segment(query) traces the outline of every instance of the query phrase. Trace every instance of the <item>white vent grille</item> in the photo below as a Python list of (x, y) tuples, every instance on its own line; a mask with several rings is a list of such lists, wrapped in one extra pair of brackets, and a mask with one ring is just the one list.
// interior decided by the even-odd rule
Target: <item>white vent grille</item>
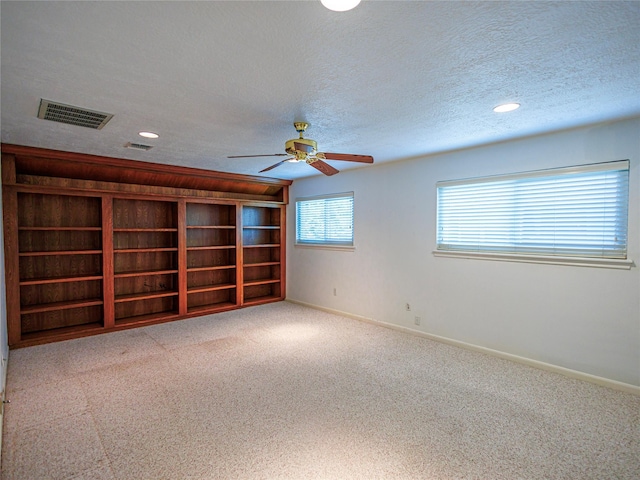
[(38, 118), (73, 125), (81, 126), (101, 130), (113, 116), (112, 114), (94, 111), (41, 99), (40, 106), (38, 114)]
[(135, 143), (129, 142), (124, 145), (127, 149), (128, 148), (146, 151), (152, 149), (150, 148), (154, 148), (152, 146), (138, 143)]

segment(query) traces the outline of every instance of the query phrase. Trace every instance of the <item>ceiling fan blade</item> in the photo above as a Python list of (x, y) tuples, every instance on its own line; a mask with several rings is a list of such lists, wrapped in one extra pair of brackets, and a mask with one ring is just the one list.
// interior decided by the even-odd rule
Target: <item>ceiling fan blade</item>
[(302, 143), (294, 142), (294, 146), (297, 151), (305, 152), (307, 153), (311, 153), (315, 150), (314, 149), (311, 145), (309, 145)]
[(331, 153), (323, 152), (324, 158), (328, 160), (337, 160), (358, 162), (365, 163), (373, 163), (374, 161), (373, 157), (368, 155), (346, 154), (335, 153)]
[(283, 160), (260, 171), (259, 173), (265, 172), (275, 168), (286, 162), (287, 162), (287, 160)]
[(321, 160), (317, 160), (308, 164), (310, 165), (329, 177), (330, 176), (339, 173), (339, 170), (338, 170), (326, 163)]
[(259, 157), (278, 156), (287, 156), (290, 154), (284, 153), (278, 153), (276, 154), (254, 155), (245, 155), (229, 156), (226, 158), (246, 158)]

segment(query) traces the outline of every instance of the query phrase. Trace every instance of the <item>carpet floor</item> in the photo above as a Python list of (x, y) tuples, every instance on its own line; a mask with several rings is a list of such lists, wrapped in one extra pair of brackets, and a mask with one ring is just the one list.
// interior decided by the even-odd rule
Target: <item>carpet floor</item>
[(154, 479), (581, 479), (640, 479), (640, 397), (396, 331), (284, 302), (278, 303), (120, 332), (16, 350), (10, 352), (2, 459), (2, 479)]

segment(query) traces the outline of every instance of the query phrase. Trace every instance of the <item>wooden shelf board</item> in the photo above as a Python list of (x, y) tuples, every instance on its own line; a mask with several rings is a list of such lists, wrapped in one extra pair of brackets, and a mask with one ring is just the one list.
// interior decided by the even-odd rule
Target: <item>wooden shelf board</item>
[(246, 245), (246, 244), (242, 246), (245, 248), (268, 248), (279, 247), (282, 245), (280, 244), (264, 244), (250, 245)]
[(179, 313), (171, 311), (169, 312), (162, 312), (118, 319), (115, 320), (116, 327), (120, 327), (130, 325), (138, 325), (148, 323), (148, 324), (161, 322), (176, 318), (179, 318)]
[(179, 294), (178, 291), (156, 291), (152, 292), (144, 292), (140, 293), (123, 295), (119, 295), (115, 296), (114, 303), (121, 303), (126, 302), (143, 300), (150, 299), (167, 297), (172, 296), (176, 296)]
[(20, 252), (19, 255), (21, 257), (49, 256), (70, 255), (93, 255), (102, 254), (102, 250), (61, 250), (59, 251), (44, 251), (24, 252)]
[(193, 313), (203, 314), (209, 312), (213, 313), (214, 312), (222, 310), (228, 310), (236, 307), (237, 305), (231, 302), (221, 302), (219, 303), (189, 307), (188, 308), (188, 314), (195, 314)]
[(42, 340), (46, 339), (50, 341), (54, 339), (61, 340), (68, 338), (77, 338), (78, 336), (89, 335), (95, 333), (100, 333), (104, 331), (103, 323), (97, 322), (58, 328), (36, 332), (24, 333), (21, 336), (20, 346), (29, 346), (27, 345), (42, 343)]
[(177, 252), (179, 248), (175, 247), (154, 247), (150, 248), (134, 248), (118, 249), (114, 249), (114, 253), (143, 253), (166, 252)]
[(60, 226), (34, 227), (22, 226), (17, 229), (20, 231), (100, 231), (103, 229), (100, 227), (89, 227), (91, 226), (83, 227), (66, 227)]
[(100, 275), (79, 275), (75, 276), (53, 277), (26, 279), (19, 282), (20, 286), (28, 285), (51, 284), (55, 283), (78, 282), (83, 281), (102, 280), (104, 276)]
[(242, 305), (244, 306), (255, 305), (265, 303), (278, 301), (282, 300), (282, 296), (270, 295), (266, 295), (268, 296), (263, 296), (245, 299)]
[(243, 229), (248, 229), (267, 230), (279, 230), (281, 226), (277, 225), (247, 225), (243, 226)]
[(120, 272), (114, 274), (114, 278), (123, 278), (139, 276), (147, 276), (169, 274), (173, 274), (178, 273), (178, 269), (169, 269), (165, 270), (145, 271)]
[(200, 251), (213, 250), (234, 249), (236, 248), (236, 245), (220, 245), (218, 246), (197, 246), (187, 247), (187, 251)]
[(234, 229), (237, 228), (233, 225), (187, 225), (186, 229)]
[(191, 267), (187, 268), (187, 272), (189, 273), (194, 272), (219, 270), (232, 269), (236, 268), (236, 265), (226, 265), (222, 266), (211, 266), (195, 267)]
[(246, 263), (243, 265), (245, 268), (252, 267), (256, 267), (273, 266), (277, 266), (281, 264), (281, 262), (262, 262), (258, 263)]
[(21, 307), (21, 314), (29, 314), (62, 310), (67, 309), (80, 308), (92, 306), (102, 305), (103, 303), (102, 299), (85, 299), (81, 300), (58, 302), (26, 306)]
[(147, 233), (158, 232), (176, 232), (179, 230), (176, 228), (113, 228), (113, 233), (124, 233), (128, 232), (133, 233), (142, 233), (149, 232)]
[(282, 281), (279, 279), (261, 279), (259, 280), (254, 280), (247, 282), (243, 283), (243, 286), (246, 287), (261, 285), (268, 284), (279, 283)]
[(203, 286), (193, 287), (189, 287), (187, 292), (188, 294), (197, 293), (220, 290), (236, 288), (236, 284), (234, 283), (232, 284), (220, 284)]

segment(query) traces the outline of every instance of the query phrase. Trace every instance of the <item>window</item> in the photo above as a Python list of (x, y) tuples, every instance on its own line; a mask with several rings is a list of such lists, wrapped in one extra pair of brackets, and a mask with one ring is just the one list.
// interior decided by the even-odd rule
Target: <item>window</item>
[(627, 222), (629, 161), (614, 162), (493, 177), (437, 183), (437, 251), (495, 253), (616, 259), (627, 259)]
[(296, 199), (296, 244), (303, 245), (344, 246), (353, 246), (353, 192), (347, 193)]

